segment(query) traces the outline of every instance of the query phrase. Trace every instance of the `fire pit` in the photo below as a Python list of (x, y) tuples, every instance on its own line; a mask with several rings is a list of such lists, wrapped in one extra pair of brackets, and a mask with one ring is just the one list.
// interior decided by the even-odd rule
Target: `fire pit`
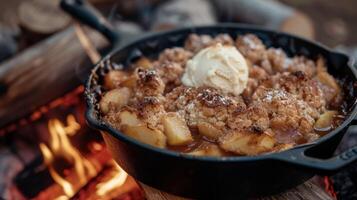
[[(23, 119), (17, 126), (13, 126), (2, 131), (12, 131), (6, 134), (13, 134), (9, 140), (9, 148), (15, 148), (13, 155), (3, 158), (6, 159), (20, 159), (24, 156), (28, 157), (23, 159), (22, 163), (8, 163), (9, 168), (1, 172), (3, 176), (7, 173), (16, 174), (12, 179), (6, 180), (5, 186), (9, 187), (2, 195), (14, 199), (90, 199), (142, 199), (143, 195), (136, 182), (123, 171), (112, 159), (103, 142), (98, 133), (88, 128), (85, 123), (83, 117), (84, 105), (81, 97), (84, 88), (80, 87), (68, 94), (64, 97), (56, 100), (45, 106), (31, 115), (30, 120)], [(22, 148), (17, 145), (25, 145), (29, 148)], [(29, 157), (33, 158), (28, 160)]]

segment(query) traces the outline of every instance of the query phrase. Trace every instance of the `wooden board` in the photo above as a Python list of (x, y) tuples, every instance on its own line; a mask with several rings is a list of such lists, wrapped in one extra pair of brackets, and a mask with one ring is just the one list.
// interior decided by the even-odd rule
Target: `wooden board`
[[(297, 187), (280, 194), (272, 196), (259, 198), (255, 200), (300, 200), (304, 199), (309, 200), (333, 200), (333, 198), (326, 193), (328, 192), (325, 191), (320, 187), (311, 179), (305, 183)], [(146, 185), (142, 183), (140, 183), (143, 189), (146, 196), (147, 200), (189, 200), (188, 198), (184, 198), (180, 197), (160, 191), (156, 189)]]

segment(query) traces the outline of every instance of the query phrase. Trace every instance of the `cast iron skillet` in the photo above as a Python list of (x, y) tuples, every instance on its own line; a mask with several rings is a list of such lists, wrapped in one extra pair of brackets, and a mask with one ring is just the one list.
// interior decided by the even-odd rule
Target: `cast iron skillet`
[[(60, 5), (73, 16), (101, 32), (112, 42), (114, 50), (102, 59), (93, 69), (86, 85), (86, 97), (88, 108), (86, 117), (89, 124), (96, 129), (101, 131), (105, 141), (114, 158), (131, 176), (148, 185), (176, 195), (201, 199), (239, 199), (277, 193), (293, 187), (304, 182), (316, 174), (322, 174), (331, 173), (355, 161), (357, 157), (357, 150), (356, 146), (335, 157), (331, 157), (348, 128), (352, 126), (357, 110), (355, 103), (357, 91), (355, 85), (357, 74), (349, 58), (345, 55), (334, 52), (316, 43), (287, 34), (244, 25), (230, 24), (225, 24), (213, 26), (186, 28), (151, 35), (138, 40), (118, 49), (119, 35), (85, 2), (78, 0), (63, 0)], [(292, 149), (281, 152), (251, 157), (196, 157), (158, 148), (138, 142), (101, 121), (97, 105), (102, 89), (100, 85), (104, 74), (114, 66), (110, 63), (122, 64), (126, 66), (141, 55), (154, 56), (166, 48), (177, 46), (182, 46), (187, 35), (193, 33), (215, 35), (221, 33), (227, 33), (234, 37), (239, 34), (252, 33), (258, 36), (268, 46), (282, 47), (290, 55), (303, 55), (314, 59), (320, 54), (326, 59), (328, 66), (328, 71), (343, 82), (346, 99), (346, 119), (339, 127), (312, 143), (298, 146)]]

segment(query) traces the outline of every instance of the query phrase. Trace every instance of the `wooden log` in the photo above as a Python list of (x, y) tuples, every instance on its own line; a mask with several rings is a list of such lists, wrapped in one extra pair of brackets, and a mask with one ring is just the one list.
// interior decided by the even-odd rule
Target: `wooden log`
[[(28, 49), (0, 65), (0, 127), (14, 120), (27, 115), (40, 106), (45, 104), (56, 98), (61, 96), (77, 87), (81, 82), (77, 74), (79, 64), (86, 58), (85, 52), (76, 35), (73, 27), (69, 27)], [(108, 44), (106, 40), (98, 33), (87, 29), (86, 32), (96, 48), (102, 48)], [(93, 66), (89, 65), (84, 67), (90, 68)]]
[(59, 0), (26, 0), (28, 1), (23, 1), (20, 5), (18, 9), (18, 13), (20, 25), (29, 31), (35, 34), (41, 34), (45, 35), (54, 33), (64, 28), (70, 24), (71, 18), (62, 11), (59, 7)]
[(13, 180), (17, 173), (20, 172), (23, 167), (23, 163), (19, 160), (17, 156), (12, 153), (9, 149), (0, 146), (0, 198), (9, 199), (23, 199), (21, 198), (20, 198), (20, 194), (14, 193), (11, 190), (11, 188), (15, 187)]
[(291, 33), (312, 39), (315, 33), (313, 24), (309, 17), (302, 13), (277, 1), (273, 0), (263, 0), (265, 1), (257, 0), (211, 0), (214, 4), (217, 9), (218, 14), (222, 17), (230, 20), (260, 25), (273, 29), (276, 29)]
[[(271, 196), (267, 197), (258, 198), (255, 200), (299, 200), (304, 199), (325, 200), (333, 200), (333, 198), (328, 195), (326, 191), (325, 191), (315, 183), (314, 182), (313, 180), (310, 180), (305, 183), (295, 188), (289, 190), (281, 194)], [(140, 183), (143, 189), (146, 196), (147, 200), (190, 200), (187, 198), (180, 197), (170, 194), (166, 193), (146, 185), (142, 183)]]

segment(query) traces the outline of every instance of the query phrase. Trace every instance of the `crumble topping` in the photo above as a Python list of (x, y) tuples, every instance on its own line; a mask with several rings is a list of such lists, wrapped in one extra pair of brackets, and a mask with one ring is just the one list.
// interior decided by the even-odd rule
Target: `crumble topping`
[(213, 91), (209, 88), (206, 88), (204, 89), (198, 93), (197, 98), (197, 99), (201, 101), (205, 106), (214, 108), (220, 106), (227, 106), (231, 104), (232, 102), (227, 98), (226, 98), (218, 93)]
[[(343, 100), (343, 95), (337, 81), (327, 72), (324, 60), (320, 57), (315, 61), (302, 56), (288, 57), (282, 49), (278, 48), (266, 47), (258, 37), (252, 34), (238, 36), (235, 40), (227, 34), (220, 34), (215, 37), (204, 35), (191, 34), (187, 38), (183, 47), (175, 47), (166, 49), (159, 54), (157, 60), (151, 60), (144, 58), (134, 65), (138, 67), (131, 72), (119, 73), (115, 70), (108, 73), (104, 80), (108, 90), (102, 97), (103, 107), (107, 109), (102, 113), (104, 121), (143, 142), (150, 143), (154, 137), (160, 142), (158, 148), (166, 148), (195, 155), (213, 156), (254, 155), (285, 150), (299, 144), (313, 141), (321, 137), (324, 133), (316, 129), (316, 123), (320, 130), (325, 126), (330, 130), (340, 123), (334, 116), (339, 113), (339, 108)], [(246, 60), (249, 68), (249, 77), (247, 86), (241, 95), (226, 94), (214, 88), (208, 87), (186, 87), (180, 81), (186, 66), (186, 62), (202, 49), (218, 43), (233, 46), (239, 50)], [(116, 88), (125, 88), (120, 91)], [(126, 98), (120, 97), (126, 95)]]

